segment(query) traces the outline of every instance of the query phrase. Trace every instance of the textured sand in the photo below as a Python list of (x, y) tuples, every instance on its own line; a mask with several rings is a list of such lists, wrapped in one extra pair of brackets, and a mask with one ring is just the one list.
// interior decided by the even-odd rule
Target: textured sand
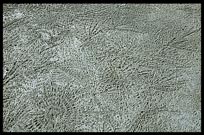
[(128, 132), (201, 132), (201, 58), (201, 5), (197, 4), (74, 4), (26, 4), (4, 4), (3, 9), (3, 80), (3, 131), (8, 132)]

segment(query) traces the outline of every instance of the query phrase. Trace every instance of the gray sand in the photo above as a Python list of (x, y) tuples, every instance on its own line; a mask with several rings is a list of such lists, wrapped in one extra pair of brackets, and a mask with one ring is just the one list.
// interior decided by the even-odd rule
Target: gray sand
[(201, 18), (201, 4), (46, 4), (3, 4), (3, 74), (3, 130), (6, 132), (201, 132), (201, 127)]

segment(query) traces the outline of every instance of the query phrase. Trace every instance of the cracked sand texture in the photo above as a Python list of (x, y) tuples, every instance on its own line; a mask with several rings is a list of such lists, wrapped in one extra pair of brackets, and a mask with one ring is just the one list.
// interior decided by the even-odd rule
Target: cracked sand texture
[(3, 4), (3, 110), (3, 130), (6, 132), (181, 132), (201, 132), (201, 31), (201, 4)]

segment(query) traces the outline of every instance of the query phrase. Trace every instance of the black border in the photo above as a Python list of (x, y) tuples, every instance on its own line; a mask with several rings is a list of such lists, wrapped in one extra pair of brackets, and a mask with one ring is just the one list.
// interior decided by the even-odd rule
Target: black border
[[(200, 1), (195, 0), (192, 2), (185, 1), (184, 3), (176, 1), (170, 3), (168, 2), (164, 3), (156, 2), (145, 2), (141, 0), (137, 0), (126, 2), (128, 1), (120, 1), (120, 2), (115, 0), (109, 1), (111, 0), (107, 1), (98, 0), (94, 2), (93, 0), (91, 1), (81, 2), (76, 0), (72, 0), (64, 1), (59, 2), (59, 0), (52, 0), (52, 2), (48, 2), (47, 0), (36, 1), (38, 0), (32, 1), (32, 0), (28, 2), (29, 1), (22, 2), (24, 1), (18, 1), (20, 2), (9, 0), (5, 0), (2, 2), (1, 11), (2, 9), (1, 15), (2, 19), (1, 24), (2, 22), (2, 33), (2, 37), (1, 35), (2, 40), (1, 52), (1, 57), (2, 63), (1, 61), (2, 67), (1, 65), (2, 71), (1, 69), (2, 75), (2, 80), (1, 78), (2, 85), (3, 87), (3, 4), (37, 4), (35, 3), (42, 4), (63, 4), (61, 3), (68, 4), (100, 4), (98, 3), (105, 4), (120, 4), (124, 3), (141, 4), (158, 4), (156, 3), (163, 4), (201, 4), (201, 11), (203, 11), (202, 2)], [(132, 134), (136, 134), (177, 134), (202, 134), (203, 130), (203, 124), (202, 120), (203, 116), (202, 114), (203, 110), (201, 106), (201, 131), (202, 132), (136, 132)], [(1, 110), (1, 133), (4, 134), (28, 134), (26, 133), (33, 134), (47, 134), (51, 133), (51, 132), (32, 132), (34, 133), (28, 132), (10, 132), (12, 133), (7, 132), (3, 132), (3, 90), (1, 90), (1, 102), (2, 100), (1, 107), (2, 105)], [(202, 57), (202, 53), (203, 49), (202, 42), (203, 44), (202, 33), (203, 31), (201, 27), (201, 57)], [(86, 133), (90, 134), (95, 132), (66, 132), (66, 133), (71, 134), (74, 133), (82, 133), (82, 134)], [(201, 59), (201, 83), (203, 79), (202, 69), (203, 61), (203, 59), (202, 58)], [(203, 92), (202, 91), (202, 82), (201, 84), (201, 105), (202, 105)], [(131, 134), (131, 132), (115, 132), (118, 134), (125, 134), (123, 133)], [(65, 132), (53, 132), (52, 133), (56, 134), (60, 134), (65, 133)], [(201, 14), (201, 22), (202, 24), (203, 17)], [(108, 132), (102, 132), (105, 133), (110, 133)], [(100, 133), (98, 132), (96, 132), (96, 133)], [(113, 133), (112, 131), (111, 133)]]

